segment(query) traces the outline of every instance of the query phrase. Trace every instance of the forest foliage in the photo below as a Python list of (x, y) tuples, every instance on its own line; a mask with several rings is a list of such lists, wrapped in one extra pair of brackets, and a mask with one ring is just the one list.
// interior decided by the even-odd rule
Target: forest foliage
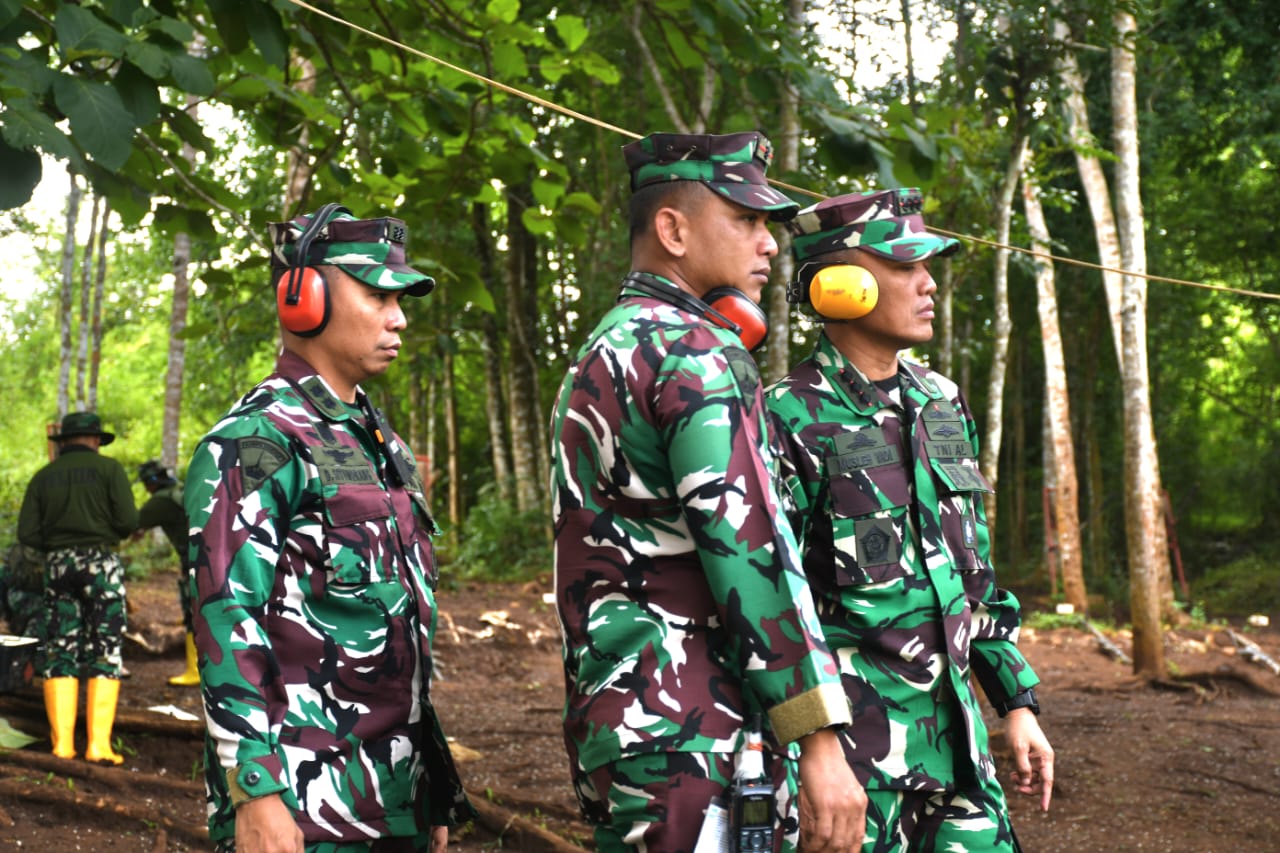
[[(0, 157), (5, 161), (0, 232), (35, 249), (35, 268), (17, 271), (26, 288), (3, 297), (1, 381), (10, 392), (0, 435), (0, 535), (8, 538), (26, 480), (47, 459), (42, 434), (56, 417), (61, 216), (39, 218), (25, 202), (38, 182), (69, 188), (72, 174), (113, 209), (103, 321), (99, 414), (120, 437), (109, 452), (131, 467), (160, 453), (174, 236), (188, 234), (193, 247), (179, 446), (184, 459), (206, 428), (270, 366), (278, 342), (266, 284), (265, 224), (338, 199), (362, 216), (390, 212), (408, 222), (411, 262), (440, 282), (434, 295), (412, 304), (400, 363), (372, 384), (375, 395), (431, 466), (436, 513), (448, 522), (443, 552), (470, 574), (530, 577), (548, 570), (545, 462), (547, 411), (573, 350), (612, 299), (627, 264), (623, 143), (650, 130), (775, 131), (789, 102), (798, 106), (799, 167), (771, 175), (814, 195), (901, 184), (924, 188), (930, 224), (986, 240), (1017, 122), (1027, 126), (1056, 255), (1096, 263), (1097, 250), (1063, 121), (1053, 59), (1070, 50), (1082, 66), (1097, 148), (1108, 168), (1110, 0), (1068, 4), (761, 0), (628, 0), (616, 4), (522, 0), (317, 3), (324, 10), (412, 49), (390, 44), (288, 0), (0, 1)], [(1280, 6), (1239, 1), (1148, 0), (1127, 4), (1137, 13), (1142, 182), (1149, 271), (1164, 276), (1277, 296), (1280, 143)], [(1279, 575), (1270, 520), (1280, 508), (1280, 301), (1155, 281), (1150, 285), (1148, 314), (1152, 407), (1181, 564), (1192, 582), (1221, 571)], [(1045, 595), (1043, 377), (1032, 258), (1014, 253), (1009, 279), (1013, 332), (1003, 412), (988, 413), (983, 380), (990, 364), (992, 249), (973, 240), (951, 267), (953, 352), (938, 340), (915, 355), (948, 363), (980, 418), (1004, 421), (996, 559), (1006, 575)], [(1121, 388), (1099, 272), (1059, 262), (1057, 288), (1083, 502), (1100, 508), (1083, 533), (1090, 590), (1115, 603), (1124, 601)], [(478, 81), (436, 60), (480, 74), (603, 123), (581, 120)], [(817, 332), (800, 319), (780, 333), (798, 360)], [(918, 71), (929, 44), (943, 51), (937, 73)], [(296, 162), (307, 165), (299, 193), (285, 192)], [(1069, 19), (1073, 40), (1054, 38), (1053, 15)], [(1025, 223), (1015, 215), (1010, 242), (1029, 246)]]

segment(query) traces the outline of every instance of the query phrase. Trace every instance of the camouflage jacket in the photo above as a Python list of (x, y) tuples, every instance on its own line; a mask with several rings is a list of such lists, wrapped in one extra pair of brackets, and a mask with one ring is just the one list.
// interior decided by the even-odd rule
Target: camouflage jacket
[(770, 467), (765, 416), (757, 367), (734, 335), (663, 301), (624, 287), (622, 299), (600, 322), (578, 354), (561, 387), (552, 422), (556, 597), (563, 634), (566, 682), (565, 735), (576, 778), (620, 757), (665, 751), (722, 752), (734, 750), (746, 714), (764, 710), (780, 743), (849, 719), (832, 658), (820, 636), (811, 595), (801, 573), (793, 534), (780, 510)]
[(779, 443), (784, 482), (794, 504), (793, 520), (827, 640), (838, 658), (854, 716), (845, 745), (862, 784), (874, 788), (948, 790), (958, 781), (994, 775), (985, 728), (969, 675), (975, 675), (992, 702), (1002, 701), (1039, 682), (1016, 646), (1021, 614), (1016, 597), (995, 585), (982, 493), (992, 491), (977, 466), (977, 431), (966, 404), (953, 382), (918, 365), (900, 360), (896, 388), (889, 394), (867, 380), (823, 335), (815, 353), (765, 393)]
[(127, 473), (118, 460), (101, 455), (88, 447), (64, 443), (57, 458), (38, 471), (28, 484), (19, 513), (17, 536), (22, 544), (40, 551), (80, 547), (105, 548), (113, 546), (136, 528), (138, 515)]
[[(234, 835), (234, 804), (248, 798), (280, 792), (308, 841), (413, 835), (421, 823), (450, 824), (471, 814), (429, 698), (436, 565), (429, 535), (435, 531), (415, 472), (405, 488), (390, 484), (386, 462), (363, 412), (340, 401), (303, 360), (286, 351), (271, 375), (243, 398), (199, 443), (188, 470), (184, 502), (191, 525), (189, 559), (195, 579), (194, 620), (211, 755), (206, 757), (211, 837), (215, 842)], [(413, 457), (398, 436), (387, 436), (411, 470)]]

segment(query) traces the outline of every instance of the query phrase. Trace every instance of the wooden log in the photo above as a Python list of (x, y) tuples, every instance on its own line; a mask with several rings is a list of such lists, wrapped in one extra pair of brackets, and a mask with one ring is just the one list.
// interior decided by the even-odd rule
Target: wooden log
[(118, 802), (110, 796), (85, 794), (59, 787), (11, 779), (0, 779), (0, 796), (9, 802), (19, 799), (29, 802), (53, 805), (80, 812), (94, 812), (100, 815), (135, 821), (164, 828), (168, 832), (202, 844), (208, 844), (208, 828), (202, 824), (198, 826), (177, 821), (157, 809)]
[(142, 788), (162, 790), (167, 793), (188, 794), (203, 801), (205, 790), (202, 782), (151, 773), (139, 773), (128, 769), (127, 763), (122, 766), (98, 765), (79, 759), (63, 759), (48, 753), (29, 750), (16, 750), (0, 749), (0, 772), (5, 764), (71, 777), (93, 781), (124, 789)]
[(585, 848), (575, 845), (514, 812), (489, 800), (483, 792), (468, 792), (471, 803), (476, 809), (479, 823), (502, 839), (503, 846), (529, 853), (586, 853)]
[[(118, 706), (114, 725), (115, 731), (124, 731), (166, 735), (194, 739), (203, 739), (205, 728), (203, 719), (194, 721), (182, 720), (163, 714), (144, 710), (140, 711)], [(47, 729), (47, 718), (43, 702), (19, 696), (0, 696), (0, 716), (12, 714), (35, 720), (44, 720)]]

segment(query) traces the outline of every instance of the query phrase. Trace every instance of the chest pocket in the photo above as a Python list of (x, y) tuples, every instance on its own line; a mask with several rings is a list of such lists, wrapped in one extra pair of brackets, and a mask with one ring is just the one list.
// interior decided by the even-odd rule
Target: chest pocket
[(332, 580), (341, 584), (367, 584), (393, 581), (397, 578), (395, 549), (397, 542), (392, 524), (392, 507), (389, 495), (376, 482), (340, 484), (335, 494), (324, 497), (324, 545), (328, 562), (332, 570)]
[(939, 486), (939, 513), (943, 535), (960, 570), (975, 570), (983, 568), (977, 556), (979, 518), (976, 509), (982, 493), (993, 493), (993, 488), (977, 466), (972, 444), (966, 440), (961, 441), (927, 442), (926, 446), (935, 480)]
[(881, 427), (872, 427), (837, 435), (825, 463), (833, 546), (832, 558), (836, 583), (841, 586), (854, 586), (895, 580), (911, 574), (901, 561), (906, 532), (907, 512), (911, 494), (907, 470), (903, 466), (900, 449), (895, 441), (889, 441)]

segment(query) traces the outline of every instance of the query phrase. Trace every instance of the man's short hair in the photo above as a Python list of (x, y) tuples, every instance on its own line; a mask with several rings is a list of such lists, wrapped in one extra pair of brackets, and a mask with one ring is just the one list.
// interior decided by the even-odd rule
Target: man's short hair
[(671, 181), (663, 183), (651, 184), (635, 191), (629, 201), (629, 234), (632, 245), (650, 230), (657, 212), (664, 207), (671, 207), (687, 212), (694, 212), (706, 201), (710, 198), (710, 191), (700, 183), (691, 181)]

